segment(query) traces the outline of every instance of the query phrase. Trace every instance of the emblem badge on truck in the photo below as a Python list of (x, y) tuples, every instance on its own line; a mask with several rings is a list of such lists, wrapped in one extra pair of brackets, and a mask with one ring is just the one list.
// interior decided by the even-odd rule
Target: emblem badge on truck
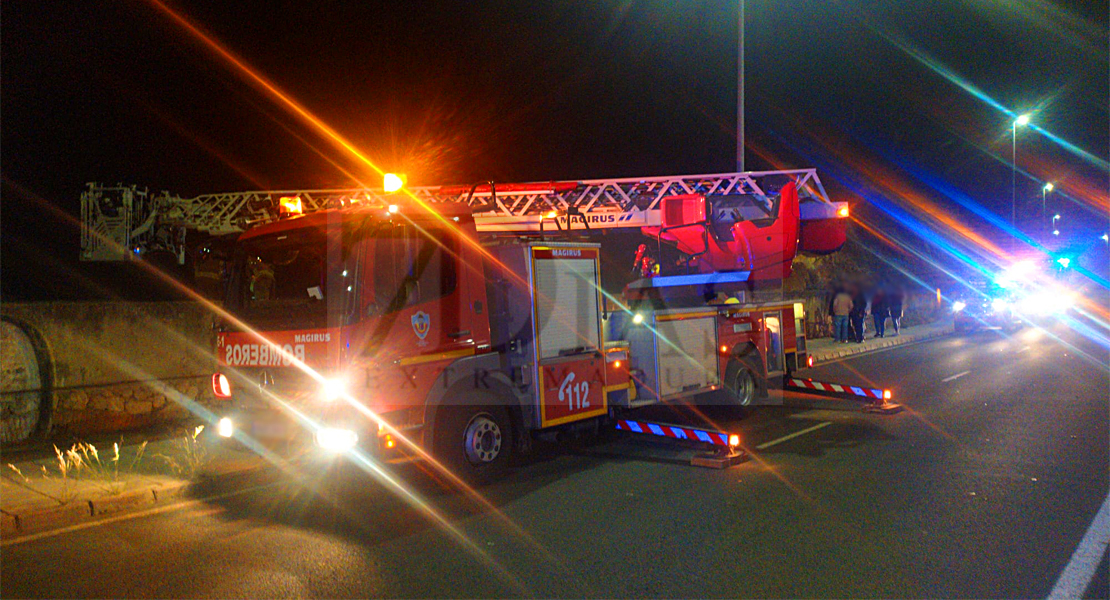
[(411, 322), (414, 332), (422, 343), (424, 341), (430, 329), (430, 315), (429, 315), (423, 311), (419, 311), (411, 316)]

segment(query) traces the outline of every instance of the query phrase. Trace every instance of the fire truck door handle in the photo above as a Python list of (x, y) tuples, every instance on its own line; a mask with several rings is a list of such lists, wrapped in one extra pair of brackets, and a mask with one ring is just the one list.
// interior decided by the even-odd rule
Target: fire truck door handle
[(471, 334), (471, 330), (459, 330), (448, 334), (447, 333), (447, 337), (454, 339), (465, 337)]

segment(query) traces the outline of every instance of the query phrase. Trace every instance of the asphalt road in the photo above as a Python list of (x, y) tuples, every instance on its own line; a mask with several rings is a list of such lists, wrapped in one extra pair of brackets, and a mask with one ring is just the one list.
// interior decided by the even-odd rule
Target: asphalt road
[[(689, 452), (628, 439), (544, 449), (500, 483), (481, 489), (490, 507), (441, 490), (413, 465), (400, 467), (411, 488), (428, 499), (425, 510), (376, 484), (352, 477), (332, 477), (317, 468), (227, 497), (196, 502), (184, 508), (3, 547), (0, 583), (3, 597), (479, 597), (531, 595), (547, 597), (1046, 597), (1107, 496), (1110, 486), (1107, 352), (1064, 331), (1062, 343), (1028, 329), (1008, 339), (993, 333), (941, 339), (852, 358), (811, 370), (813, 378), (878, 384), (892, 389), (909, 410), (890, 417), (827, 409), (828, 402), (764, 410), (724, 425), (741, 431), (755, 459), (722, 472), (688, 466)], [(1089, 597), (1108, 597), (1105, 557)], [(785, 436), (812, 428), (808, 433), (774, 444)]]

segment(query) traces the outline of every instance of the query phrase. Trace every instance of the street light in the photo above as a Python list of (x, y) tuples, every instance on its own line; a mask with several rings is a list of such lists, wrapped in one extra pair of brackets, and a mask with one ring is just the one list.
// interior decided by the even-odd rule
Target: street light
[(1042, 189), (1042, 223), (1045, 219), (1046, 213), (1046, 197), (1047, 193), (1053, 191), (1055, 185), (1051, 182), (1047, 182)]
[(1019, 116), (1012, 124), (1012, 200), (1011, 223), (1016, 229), (1016, 130), (1018, 126), (1025, 126), (1029, 124), (1031, 116), (1027, 113)]
[(744, 113), (745, 105), (745, 0), (739, 0), (738, 13), (738, 48), (737, 83), (738, 87), (737, 94), (737, 135), (736, 158), (736, 171), (745, 172), (745, 117)]
[(1059, 231), (1056, 227), (1056, 221), (1062, 217), (1058, 214), (1055, 214), (1052, 219), (1053, 235), (1057, 236), (1059, 235)]

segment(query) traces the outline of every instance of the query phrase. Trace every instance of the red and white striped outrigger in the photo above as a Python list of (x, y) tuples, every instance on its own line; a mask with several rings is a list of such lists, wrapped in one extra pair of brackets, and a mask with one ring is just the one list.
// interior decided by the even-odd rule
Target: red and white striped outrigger
[(884, 414), (891, 414), (899, 412), (903, 409), (902, 405), (891, 402), (892, 396), (891, 390), (847, 385), (815, 381), (808, 378), (799, 378), (788, 375), (783, 378), (783, 389), (827, 396), (844, 399), (864, 402), (863, 411)]
[(693, 456), (691, 465), (714, 468), (725, 468), (742, 462), (746, 455), (739, 448), (741, 442), (738, 434), (687, 426), (635, 420), (621, 419), (616, 422), (616, 429), (636, 434), (656, 436), (679, 441), (685, 441), (708, 447), (710, 452)]

